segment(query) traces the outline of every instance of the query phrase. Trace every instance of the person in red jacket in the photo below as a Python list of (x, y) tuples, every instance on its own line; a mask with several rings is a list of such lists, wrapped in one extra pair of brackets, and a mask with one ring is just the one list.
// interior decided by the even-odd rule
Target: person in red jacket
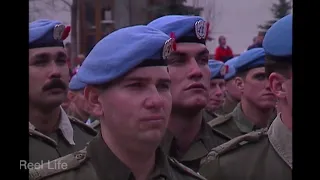
[(219, 60), (225, 62), (230, 59), (233, 58), (233, 53), (231, 48), (227, 45), (226, 44), (226, 38), (224, 36), (220, 36), (218, 40), (219, 42), (219, 46), (216, 48), (215, 53), (215, 60)]

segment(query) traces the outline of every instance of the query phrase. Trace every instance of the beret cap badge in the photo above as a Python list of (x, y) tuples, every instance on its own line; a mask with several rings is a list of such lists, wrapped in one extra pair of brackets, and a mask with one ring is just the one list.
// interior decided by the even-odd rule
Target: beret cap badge
[(163, 59), (167, 59), (174, 50), (175, 49), (174, 47), (175, 39), (173, 38), (168, 39), (165, 43), (163, 48), (162, 57)]
[(65, 26), (62, 24), (58, 24), (56, 25), (55, 26), (53, 32), (53, 38), (56, 40), (63, 40), (62, 37), (63, 34), (65, 30)]
[(206, 39), (207, 34), (207, 30), (208, 30), (206, 21), (202, 20), (200, 20), (196, 22), (195, 25), (195, 33), (198, 39), (203, 40), (201, 39)]

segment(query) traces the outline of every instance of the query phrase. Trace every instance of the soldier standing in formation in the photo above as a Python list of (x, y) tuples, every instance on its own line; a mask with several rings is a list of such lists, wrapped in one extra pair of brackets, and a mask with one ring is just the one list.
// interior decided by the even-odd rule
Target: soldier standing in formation
[(149, 23), (148, 26), (158, 29), (164, 32), (168, 35), (173, 32), (177, 40), (176, 49), (168, 59), (168, 68), (172, 83), (171, 88), (171, 92), (173, 100), (168, 130), (162, 144), (164, 149), (170, 156), (175, 158), (180, 162), (194, 170), (197, 171), (200, 165), (201, 159), (206, 156), (211, 149), (225, 142), (225, 137), (211, 129), (206, 122), (203, 117), (202, 111), (205, 107), (208, 101), (208, 92), (210, 84), (210, 70), (208, 64), (209, 56), (209, 52), (205, 45), (208, 25), (200, 16), (192, 16), (168, 15), (157, 19)]
[[(38, 179), (99, 180), (119, 180), (134, 179), (138, 180), (155, 179), (190, 180), (194, 179), (205, 180), (201, 176), (163, 153), (159, 145), (165, 133), (170, 116), (172, 101), (170, 90), (170, 80), (166, 60), (175, 47), (174, 40), (159, 30), (146, 26), (141, 25), (120, 29), (110, 34), (98, 42), (89, 54), (77, 73), (78, 79), (88, 85), (85, 89), (85, 96), (88, 101), (94, 115), (100, 118), (101, 126), (101, 133), (94, 140), (90, 142), (87, 148), (46, 164), (41, 169), (33, 169), (29, 171), (30, 179)], [(67, 169), (52, 169), (48, 168), (57, 162), (67, 162)]]
[(209, 60), (208, 64), (210, 69), (211, 75), (210, 85), (209, 92), (209, 99), (206, 107), (203, 113), (204, 118), (207, 122), (219, 116), (215, 113), (222, 105), (224, 101), (225, 86), (225, 82), (224, 77), (227, 72), (229, 67), (225, 65), (222, 61), (213, 60)]
[(209, 180), (214, 180), (218, 179), (229, 180), (239, 179), (254, 180), (292, 180), (292, 82), (293, 78), (292, 73), (292, 13), (279, 20), (267, 31), (263, 44), (266, 54), (266, 71), (271, 90), (278, 99), (278, 106), (281, 107), (281, 111), (272, 123), (270, 127), (259, 131), (240, 136), (212, 150), (206, 158), (204, 166), (201, 167), (200, 174), (204, 175)]
[(274, 95), (271, 91), (267, 79), (264, 66), (265, 62), (265, 51), (261, 48), (255, 48), (241, 54), (234, 63), (237, 72), (237, 76), (235, 80), (237, 86), (240, 90), (242, 94), (240, 103), (236, 107), (231, 113), (224, 116), (221, 116), (207, 123), (213, 128), (213, 129), (222, 133), (231, 139), (236, 137), (267, 126), (276, 116), (275, 105), (276, 100)]
[(67, 63), (67, 56), (64, 48), (63, 41), (68, 35), (70, 30), (57, 21), (47, 20), (38, 20), (29, 24), (29, 160), (31, 163), (40, 162), (46, 162), (60, 157), (84, 148), (87, 142), (91, 140), (97, 133), (96, 131), (82, 122), (73, 118), (69, 118), (60, 105), (66, 98), (69, 79), (69, 75)]
[(236, 73), (236, 69), (235, 69), (233, 64), (236, 60), (239, 57), (234, 57), (226, 62), (225, 65), (229, 66), (228, 67), (228, 71), (225, 75), (224, 77), (226, 86), (224, 94), (225, 96), (224, 101), (221, 107), (216, 112), (216, 114), (221, 115), (225, 115), (231, 113), (239, 102), (240, 102), (241, 97), (241, 93), (235, 83)]

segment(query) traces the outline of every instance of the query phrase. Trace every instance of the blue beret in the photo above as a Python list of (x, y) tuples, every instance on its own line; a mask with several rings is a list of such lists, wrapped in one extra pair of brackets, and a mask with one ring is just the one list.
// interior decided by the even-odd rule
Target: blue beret
[(168, 35), (171, 33), (174, 33), (177, 42), (196, 42), (200, 43), (205, 44), (208, 28), (207, 30), (207, 25), (208, 25), (204, 19), (202, 17), (198, 16), (175, 15), (174, 15), (167, 15), (154, 20), (147, 25), (149, 26), (158, 29), (162, 31)]
[(79, 80), (77, 76), (77, 74), (75, 75), (71, 78), (71, 80), (69, 84), (69, 89), (75, 91), (83, 89), (86, 87), (86, 84), (80, 81)]
[(228, 70), (224, 77), (226, 79), (224, 80), (229, 80), (236, 76), (236, 70), (234, 66), (234, 64), (238, 58), (238, 57), (238, 56), (231, 59), (226, 62), (225, 61), (225, 66), (226, 64), (228, 66)]
[(156, 29), (143, 25), (139, 25), (137, 26), (133, 26), (120, 29), (106, 36), (95, 45), (86, 58), (77, 73), (79, 80), (89, 85), (95, 85), (107, 83), (117, 78), (122, 76), (131, 70), (138, 66), (146, 66), (167, 65), (165, 60), (172, 50), (173, 48), (173, 42), (168, 35)]
[[(292, 14), (291, 14), (282, 18), (273, 24), (267, 31), (263, 41), (263, 48), (264, 48), (267, 55), (278, 56), (278, 57), (287, 56), (291, 56), (292, 54)], [(291, 58), (289, 58), (289, 61), (291, 61)]]
[[(70, 27), (66, 28), (61, 22), (55, 20), (41, 19), (29, 23), (29, 49), (33, 48), (48, 47), (60, 46), (62, 47), (64, 46), (63, 41), (68, 35), (70, 31)], [(68, 28), (67, 32), (64, 31)]]
[(226, 68), (224, 63), (220, 61), (211, 59), (208, 62), (208, 63), (210, 70), (211, 74), (210, 78), (212, 79), (216, 79), (219, 78), (224, 79), (224, 76), (226, 72), (225, 69), (226, 71), (225, 67)]
[(254, 48), (240, 54), (236, 60), (234, 62), (234, 66), (237, 72), (243, 71), (258, 67), (264, 66), (265, 58), (265, 52), (263, 48)]

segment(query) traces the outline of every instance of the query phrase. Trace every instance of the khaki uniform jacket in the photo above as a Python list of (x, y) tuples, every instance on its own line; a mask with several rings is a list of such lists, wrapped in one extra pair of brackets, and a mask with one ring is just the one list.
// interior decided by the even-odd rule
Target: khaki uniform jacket
[[(46, 164), (37, 169), (33, 169), (29, 170), (29, 180), (38, 180), (42, 179), (51, 180), (119, 180), (133, 180), (135, 179), (130, 169), (116, 157), (103, 140), (101, 136), (97, 136), (94, 140), (89, 143), (88, 147), (82, 150), (66, 156)], [(156, 158), (155, 167), (147, 180), (205, 180), (203, 177), (184, 166), (175, 160), (166, 156), (159, 147), (156, 152)], [(59, 169), (58, 163), (61, 165)], [(51, 167), (57, 167), (55, 168), (49, 168)]]
[(166, 154), (176, 159), (181, 163), (197, 172), (200, 166), (201, 160), (208, 154), (211, 149), (226, 142), (227, 138), (211, 129), (211, 127), (203, 120), (198, 136), (196, 137), (190, 147), (187, 151), (186, 153), (182, 154), (177, 147), (175, 138), (171, 132), (167, 130), (166, 134), (162, 141), (161, 146)]
[(89, 126), (84, 123), (83, 122), (72, 117), (68, 117), (64, 110), (61, 107), (61, 115), (59, 127), (57, 131), (47, 135), (43, 134), (37, 130), (30, 122), (29, 125), (29, 162), (32, 163), (40, 162), (41, 163), (47, 162), (58, 158), (82, 149), (86, 146), (89, 141), (93, 139), (93, 137), (97, 135), (97, 132)]
[(200, 174), (204, 176), (209, 180), (232, 180), (236, 179), (247, 180), (292, 180), (292, 132), (283, 124), (279, 114), (267, 131), (267, 128), (238, 137), (212, 150), (208, 155), (203, 165), (200, 170)]
[[(234, 110), (230, 113), (226, 115), (217, 117), (217, 118), (210, 121), (208, 123), (214, 130), (224, 135), (224, 136), (228, 137), (228, 141), (238, 136), (251, 132), (251, 131), (259, 129), (258, 127), (257, 127), (250, 121), (248, 119), (244, 114), (241, 108), (240, 103), (238, 103), (238, 104)], [(274, 111), (274, 112), (270, 117), (269, 121), (272, 122), (276, 116), (276, 111)]]

